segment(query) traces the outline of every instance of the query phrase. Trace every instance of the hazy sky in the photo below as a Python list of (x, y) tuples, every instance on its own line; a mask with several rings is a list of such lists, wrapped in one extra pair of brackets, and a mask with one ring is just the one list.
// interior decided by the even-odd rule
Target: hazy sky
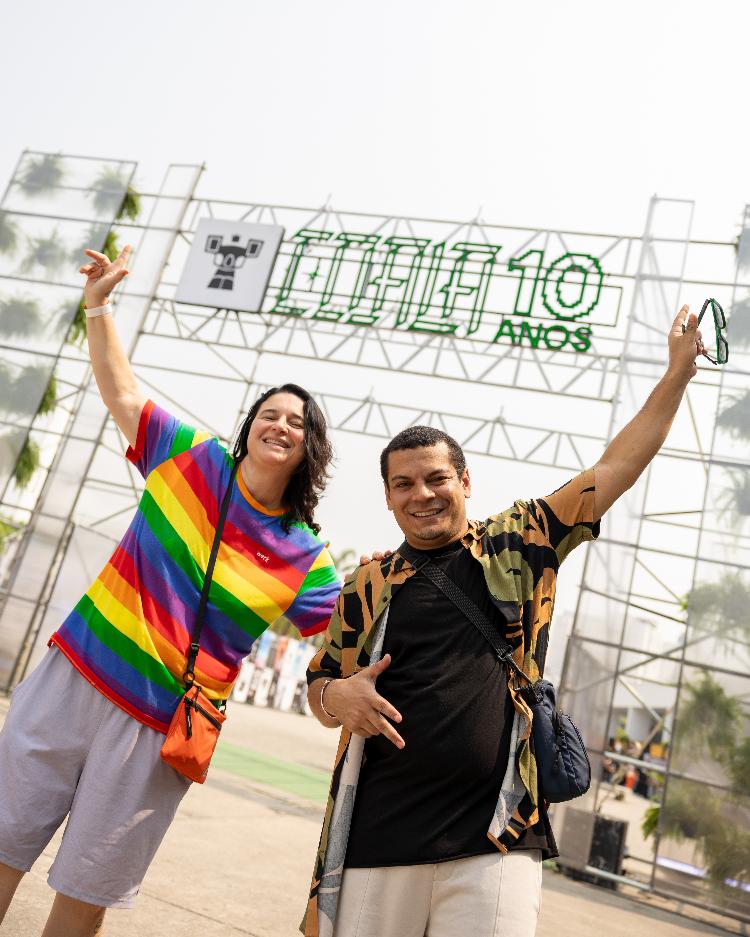
[(750, 5), (742, 2), (552, 2), (548, 0), (520, 3), (432, 0), (274, 0), (270, 3), (184, 0), (178, 4), (139, 0), (111, 6), (42, 0), (34, 4), (0, 4), (2, 133), (0, 184), (5, 184), (22, 147), (136, 159), (142, 184), (155, 181), (168, 161), (207, 162), (204, 194), (317, 206), (329, 195), (343, 208), (466, 219), (480, 207), (487, 222), (633, 233), (641, 232), (651, 193), (697, 199), (695, 234), (729, 240), (734, 236), (741, 207), (750, 197), (748, 172), (747, 63)]

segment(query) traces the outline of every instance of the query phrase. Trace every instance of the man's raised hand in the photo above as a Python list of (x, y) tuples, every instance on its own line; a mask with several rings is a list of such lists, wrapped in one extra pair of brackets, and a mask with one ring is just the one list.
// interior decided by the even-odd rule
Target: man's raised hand
[(90, 249), (85, 249), (85, 253), (92, 261), (80, 267), (79, 272), (86, 275), (87, 279), (84, 287), (84, 300), (87, 308), (95, 308), (103, 305), (108, 302), (108, 297), (117, 284), (128, 275), (127, 265), (132, 249), (130, 245), (126, 245), (115, 261), (111, 262), (103, 253)]
[(669, 357), (669, 367), (689, 381), (697, 372), (696, 357), (705, 354), (701, 331), (697, 327), (697, 317), (689, 312), (688, 304), (682, 306), (673, 323), (668, 337)]
[(391, 655), (387, 654), (379, 661), (370, 665), (351, 677), (334, 681), (325, 689), (325, 708), (354, 734), (367, 738), (381, 733), (400, 749), (405, 748), (405, 743), (392, 724), (401, 722), (402, 716), (387, 700), (378, 694), (375, 685), (377, 678), (391, 664)]

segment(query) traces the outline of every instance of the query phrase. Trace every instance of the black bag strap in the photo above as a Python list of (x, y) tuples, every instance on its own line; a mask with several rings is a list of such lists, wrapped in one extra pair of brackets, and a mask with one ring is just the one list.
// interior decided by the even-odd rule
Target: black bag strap
[(512, 659), (512, 646), (502, 640), (496, 628), (484, 613), (453, 579), (451, 578), (426, 555), (416, 550), (405, 541), (396, 551), (407, 560), (415, 569), (428, 577), (432, 582), (477, 628), (494, 649), (499, 660), (508, 665), (521, 677), (529, 683), (533, 682)]
[(206, 571), (197, 613), (193, 628), (190, 649), (186, 664), (186, 669), (183, 675), (183, 679), (188, 690), (192, 687), (195, 679), (195, 665), (199, 648), (199, 643), (208, 601), (208, 597), (214, 569), (217, 557), (235, 478), (239, 467), (239, 461), (234, 461), (227, 488), (222, 499), (212, 547)]

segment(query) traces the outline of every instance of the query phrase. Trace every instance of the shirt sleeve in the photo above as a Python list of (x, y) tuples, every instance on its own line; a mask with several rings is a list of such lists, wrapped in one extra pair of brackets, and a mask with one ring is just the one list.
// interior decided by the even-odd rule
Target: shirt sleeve
[(309, 687), (318, 678), (328, 677), (336, 679), (342, 677), (342, 657), (343, 643), (342, 628), (344, 595), (342, 591), (338, 597), (329, 623), (325, 633), (323, 644), (311, 660), (308, 666), (306, 676)]
[(590, 468), (577, 476), (547, 496), (528, 502), (529, 515), (542, 531), (545, 538), (555, 552), (559, 564), (580, 544), (598, 538), (600, 530), (600, 521), (594, 520), (595, 500), (595, 478), (594, 469)]
[(197, 430), (183, 423), (149, 399), (144, 406), (140, 417), (135, 447), (128, 447), (126, 458), (133, 463), (144, 478), (158, 465), (212, 437), (212, 434), (202, 430)]
[(285, 618), (292, 623), (303, 637), (311, 636), (325, 630), (328, 626), (341, 588), (333, 561), (328, 549), (324, 547), (317, 557), (302, 583), (295, 599), (285, 614)]

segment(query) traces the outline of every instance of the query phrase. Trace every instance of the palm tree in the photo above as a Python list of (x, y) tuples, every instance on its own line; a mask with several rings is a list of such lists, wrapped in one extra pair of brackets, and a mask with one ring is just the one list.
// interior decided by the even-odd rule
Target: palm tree
[(76, 263), (88, 262), (83, 252), (87, 249), (93, 249), (104, 253), (110, 261), (114, 261), (120, 252), (117, 242), (118, 233), (105, 224), (95, 224), (91, 225), (78, 245), (70, 251), (70, 258)]
[(690, 625), (699, 630), (710, 632), (720, 639), (738, 638), (744, 640), (750, 639), (750, 620), (747, 615), (750, 604), (750, 587), (740, 571), (724, 573), (716, 583), (704, 583), (695, 585), (688, 595), (686, 601)]
[(654, 835), (661, 824), (661, 836), (680, 842), (686, 838), (697, 840), (701, 832), (701, 818), (697, 810), (693, 799), (678, 780), (670, 780), (668, 798), (663, 807), (657, 803), (646, 809), (641, 825), (641, 830), (645, 840)]
[(18, 240), (18, 229), (12, 220), (8, 212), (0, 210), (0, 253), (4, 253), (9, 254), (14, 252), (17, 246)]
[(13, 535), (18, 532), (20, 528), (17, 526), (0, 517), (0, 555), (2, 555), (6, 549), (9, 541)]
[(699, 787), (696, 783), (675, 778), (670, 779), (663, 807), (653, 803), (645, 812), (641, 828), (646, 839), (660, 829), (662, 837), (679, 841), (690, 838), (699, 847), (706, 865), (709, 884), (721, 894), (727, 894), (726, 880), (747, 882), (750, 877), (750, 833), (740, 820), (750, 780), (750, 742), (747, 737), (747, 720), (738, 699), (732, 697), (708, 673), (704, 673), (701, 680), (685, 686), (674, 733), (675, 754), (683, 757), (690, 765), (707, 756), (725, 770), (730, 787), (727, 792), (708, 785)]
[(13, 474), (14, 479), (16, 484), (19, 489), (24, 489), (29, 483), (40, 464), (40, 449), (36, 442), (27, 436), (16, 463)]
[[(737, 256), (738, 269), (743, 272), (750, 268), (750, 253), (748, 250), (748, 246), (750, 230), (742, 228), (734, 242), (734, 246)], [(742, 251), (739, 250), (742, 245)]]
[(339, 576), (343, 578), (355, 569), (357, 564), (356, 559), (356, 551), (352, 548), (347, 548), (339, 552), (330, 554)]
[[(7, 412), (34, 417), (39, 411), (39, 386), (49, 387), (50, 380), (48, 368), (42, 365), (31, 365), (23, 369), (18, 376), (14, 377), (6, 366), (0, 364), (0, 385), (2, 408)], [(41, 396), (43, 401), (48, 391)]]
[(0, 336), (7, 337), (17, 336), (22, 337), (28, 337), (38, 332), (41, 326), (41, 315), (38, 301), (32, 298), (16, 297), (0, 299)]
[(39, 157), (29, 159), (21, 171), (17, 184), (26, 195), (33, 196), (52, 191), (61, 185), (65, 175), (65, 171), (60, 155), (45, 154)]
[(750, 466), (745, 468), (731, 469), (726, 470), (730, 478), (729, 487), (723, 491), (717, 500), (720, 510), (720, 516), (727, 516), (734, 526), (739, 526), (750, 514)]
[(730, 346), (734, 346), (746, 348), (750, 345), (750, 296), (733, 305), (727, 326), (727, 336)]
[(79, 265), (86, 262), (84, 251), (88, 249), (100, 250), (105, 243), (109, 233), (109, 226), (105, 223), (93, 223), (87, 229), (78, 244), (71, 248), (69, 256), (72, 262)]
[(675, 732), (674, 747), (676, 756), (693, 762), (707, 752), (718, 763), (728, 764), (742, 718), (742, 710), (739, 700), (728, 695), (722, 686), (708, 672), (704, 672), (700, 680), (685, 685), (681, 698), (678, 712), (679, 730)]
[(33, 238), (29, 238), (29, 250), (21, 266), (22, 272), (27, 273), (31, 271), (37, 266), (41, 266), (49, 274), (54, 274), (66, 263), (68, 258), (57, 231), (55, 230), (52, 235)]
[(141, 194), (135, 189), (129, 185), (126, 190), (122, 203), (116, 215), (116, 221), (125, 218), (134, 221), (138, 218), (141, 208)]
[(112, 263), (116, 260), (120, 252), (117, 242), (117, 232), (110, 230), (107, 235), (101, 250), (108, 258)]
[(717, 425), (728, 432), (731, 436), (750, 442), (750, 389), (744, 392), (731, 397), (729, 402), (719, 414), (717, 418)]
[(57, 382), (56, 375), (53, 373), (50, 378), (37, 410), (37, 415), (47, 415), (51, 413), (55, 410), (57, 402)]
[[(25, 434), (25, 430), (17, 425), (0, 430), (0, 475), (4, 475), (13, 471), (19, 452), (22, 447)], [(3, 374), (0, 370), (0, 392), (3, 388)]]
[(729, 764), (733, 785), (739, 791), (750, 791), (750, 738), (746, 738), (741, 742), (735, 746), (730, 758)]
[[(94, 225), (89, 231), (89, 236), (83, 245), (72, 254), (74, 260), (79, 260), (85, 248), (89, 248), (93, 245), (113, 262), (121, 252), (117, 243), (117, 232), (102, 225)], [(86, 334), (86, 323), (85, 302), (82, 296), (70, 324), (66, 338), (67, 343), (80, 346)], [(61, 320), (67, 323), (68, 306), (62, 308)]]
[[(47, 375), (47, 368), (39, 366), (31, 366), (22, 370), (19, 376), (14, 379), (8, 367), (0, 361), (0, 399), (4, 411), (34, 417), (53, 413), (57, 403), (57, 379), (53, 372), (49, 377), (44, 391), (35, 411), (29, 404), (37, 399), (40, 379)], [(40, 448), (30, 437), (27, 430), (19, 427), (5, 435), (5, 445), (0, 447), (6, 469), (13, 465), (12, 473), (18, 488), (25, 488), (40, 464)], [(9, 462), (7, 455), (13, 456), (18, 452), (13, 462)], [(15, 448), (23, 438), (20, 451)]]
[(120, 172), (113, 168), (104, 168), (95, 181), (91, 193), (92, 200), (97, 213), (103, 215), (113, 215), (116, 220), (126, 217), (132, 220), (137, 219), (141, 205), (140, 195), (133, 187), (126, 183)]
[(86, 322), (85, 301), (82, 296), (71, 321), (68, 320), (69, 308), (67, 305), (63, 306), (60, 317), (60, 320), (67, 329), (66, 342), (73, 345), (81, 346), (86, 334)]
[[(18, 488), (23, 489), (29, 484), (40, 463), (40, 450), (38, 444), (27, 434), (15, 463), (13, 471), (13, 477)], [(50, 413), (55, 409), (57, 401), (57, 385), (56, 376), (52, 373), (35, 415), (45, 415)], [(22, 380), (25, 373), (34, 369), (28, 369), (20, 375)]]

